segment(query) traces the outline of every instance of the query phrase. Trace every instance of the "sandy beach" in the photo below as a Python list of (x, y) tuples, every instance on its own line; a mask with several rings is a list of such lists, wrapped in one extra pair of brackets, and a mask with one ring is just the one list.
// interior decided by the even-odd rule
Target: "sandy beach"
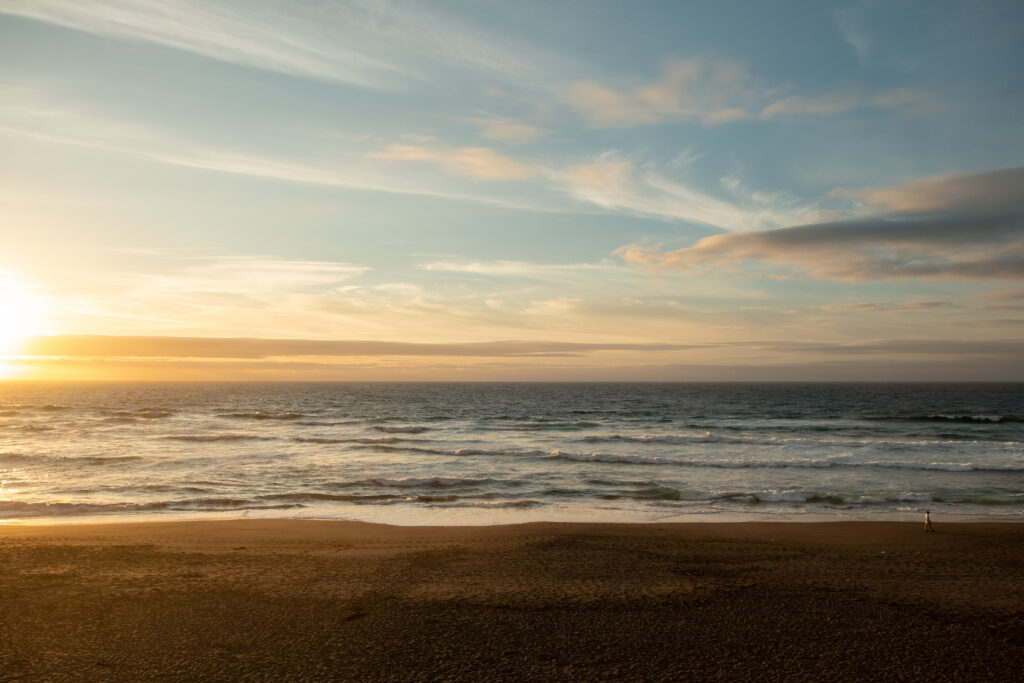
[(335, 521), (237, 520), (225, 521), (0, 526), (0, 681), (61, 680), (734, 680), (753, 677), (781, 680), (1012, 680), (1024, 665), (1024, 524), (937, 524), (937, 533), (925, 534), (919, 524), (867, 522), (638, 525), (537, 524), (482, 527), (398, 527)]

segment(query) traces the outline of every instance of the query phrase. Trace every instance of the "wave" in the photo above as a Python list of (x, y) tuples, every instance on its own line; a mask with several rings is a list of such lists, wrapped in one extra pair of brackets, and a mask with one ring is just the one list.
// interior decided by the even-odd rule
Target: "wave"
[(0, 501), (0, 516), (13, 517), (68, 516), (74, 515), (136, 513), (172, 511), (210, 512), (298, 508), (306, 506), (296, 503), (266, 505), (247, 499), (223, 498), (195, 498), (169, 501), (100, 503)]
[(707, 431), (702, 434), (696, 435), (682, 435), (632, 436), (615, 434), (609, 435), (589, 435), (581, 438), (580, 441), (588, 443), (617, 442), (652, 444), (685, 445), (713, 443), (727, 443), (744, 444), (772, 443), (776, 441), (761, 439), (752, 439), (737, 437), (726, 437), (715, 435)]
[(230, 441), (253, 440), (271, 440), (275, 437), (270, 437), (248, 434), (228, 433), (230, 434), (200, 434), (192, 435), (188, 434), (176, 435), (164, 435), (162, 439), (192, 442), (213, 442)]
[(297, 420), (305, 416), (300, 413), (286, 412), (276, 413), (270, 412), (257, 411), (253, 412), (245, 412), (221, 414), (217, 415), (217, 417), (229, 419), (270, 420), (290, 421)]
[(354, 447), (372, 450), (377, 452), (392, 453), (412, 453), (434, 455), (455, 455), (454, 451), (450, 450), (408, 446), (395, 446), (382, 443), (370, 443), (368, 444), (356, 443)]
[(136, 415), (144, 419), (160, 419), (172, 416), (173, 414), (171, 411), (163, 409), (145, 408), (137, 411)]
[(485, 427), (480, 428), (491, 431), (576, 431), (601, 427), (599, 423), (587, 421), (550, 421), (543, 420), (539, 421), (520, 422), (507, 426)]
[(376, 486), (405, 488), (418, 487), (450, 488), (460, 486), (472, 486), (488, 482), (490, 479), (457, 478), (451, 477), (429, 477), (423, 478), (410, 477), (401, 479), (375, 478), (365, 481)]
[[(827, 493), (792, 491), (758, 491), (756, 492), (729, 492), (715, 493), (708, 496), (707, 500), (714, 502), (740, 503), (753, 505), (766, 504), (822, 504), (830, 506), (843, 506), (848, 504), (847, 496), (835, 493)], [(896, 495), (891, 502), (924, 502), (915, 497), (913, 500), (905, 500)], [(864, 495), (860, 499), (867, 499)]]
[(334, 494), (315, 492), (273, 494), (258, 497), (267, 500), (282, 500), (306, 503), (314, 503), (321, 502), (328, 503), (333, 502), (382, 505), (413, 502), (430, 503), (453, 503), (461, 498), (455, 494), (433, 495), (397, 496), (393, 494)]
[(140, 461), (145, 459), (140, 456), (124, 455), (126, 456), (103, 456), (73, 457), (67, 459), (77, 462), (82, 461), (100, 464), (121, 462)]
[(864, 418), (873, 421), (897, 421), (920, 422), (956, 423), (979, 424), (1001, 424), (1024, 423), (1024, 416), (1012, 415), (970, 415), (966, 414), (958, 415), (924, 414), (920, 415), (898, 416), (875, 416)]
[(715, 502), (736, 503), (750, 505), (818, 505), (848, 509), (864, 507), (890, 506), (894, 504), (922, 505), (932, 503), (940, 503), (962, 505), (974, 505), (990, 507), (1006, 507), (1024, 504), (1024, 494), (966, 494), (944, 495), (915, 492), (908, 492), (873, 494), (791, 491), (722, 492), (711, 495), (707, 500)]
[(451, 494), (453, 495), (420, 495), (416, 497), (416, 502), (433, 503), (444, 503), (453, 502), (459, 499), (459, 496)]
[(376, 438), (370, 437), (357, 437), (339, 438), (327, 437), (293, 437), (294, 441), (302, 443), (329, 444), (351, 443), (362, 444), (376, 444), (389, 445), (405, 441), (407, 440), (397, 437), (380, 437)]
[(989, 506), (1002, 506), (1019, 505), (1024, 504), (1024, 494), (1015, 494), (1002, 495), (992, 494), (936, 495), (931, 496), (932, 502), (943, 503), (966, 504)]
[(491, 456), (534, 457), (547, 456), (549, 452), (535, 449), (515, 449), (511, 448), (501, 449), (460, 448), (450, 449), (433, 448), (410, 446), (396, 446), (380, 443), (364, 444), (360, 443), (359, 445), (381, 452), (413, 453), (434, 455), (455, 456)]
[(18, 453), (0, 453), (0, 463), (12, 464), (19, 463), (77, 463), (88, 463), (102, 465), (110, 463), (140, 461), (145, 460), (143, 456), (131, 455), (89, 456), (53, 456)]
[[(820, 444), (826, 447), (863, 448), (879, 445), (894, 446), (945, 445), (948, 441), (969, 442), (991, 442), (1014, 443), (1022, 440), (1019, 434), (978, 431), (953, 432), (949, 431), (939, 433), (929, 432), (914, 433), (902, 431), (897, 434), (904, 440), (889, 438), (879, 438), (879, 434), (861, 430), (841, 428), (832, 430), (814, 430), (801, 434), (804, 430), (761, 429), (756, 427), (730, 428), (716, 427), (716, 431), (749, 432), (750, 436), (724, 435), (708, 431), (691, 435), (623, 435), (619, 434), (583, 436), (577, 440), (584, 443), (622, 443), (656, 445), (702, 445), (739, 444), (775, 446), (786, 444)], [(918, 441), (905, 441), (918, 436)]]
[(683, 459), (669, 455), (665, 456), (605, 453), (597, 452), (583, 453), (557, 449), (550, 451), (531, 449), (483, 449), (469, 448), (445, 449), (409, 446), (400, 446), (375, 443), (358, 445), (380, 452), (389, 452), (452, 456), (534, 457), (548, 459), (559, 459), (580, 462), (598, 462), (610, 464), (655, 465), (692, 468), (733, 469), (814, 469), (847, 468), (944, 471), (955, 472), (1024, 472), (1024, 467), (1009, 465), (1003, 466), (972, 463), (913, 462), (876, 460), (868, 461), (850, 461), (841, 456), (834, 458), (815, 459), (811, 458), (779, 460), (699, 459)]
[(15, 452), (0, 452), (0, 464), (13, 464), (18, 463), (31, 462), (39, 457), (34, 455)]
[(475, 508), (492, 509), (513, 508), (517, 509), (537, 507), (545, 504), (543, 502), (535, 500), (522, 499), (520, 500), (496, 501), (458, 502), (445, 507), (462, 508)]
[(550, 458), (584, 462), (618, 463), (647, 465), (663, 465), (696, 468), (745, 469), (791, 469), (864, 468), (920, 470), (959, 472), (973, 471), (988, 472), (1024, 472), (1024, 467), (983, 465), (971, 463), (924, 463), (881, 461), (856, 462), (834, 458), (826, 459), (798, 459), (767, 461), (735, 460), (698, 460), (667, 457), (626, 455), (601, 453), (579, 453), (562, 451), (557, 449), (548, 454)]
[(153, 419), (160, 419), (168, 417), (174, 414), (169, 410), (154, 408), (144, 408), (133, 411), (130, 410), (102, 411), (107, 414), (112, 418), (130, 418)]
[(72, 410), (71, 406), (60, 405), (52, 404), (46, 404), (38, 407), (39, 410), (50, 412), (55, 411), (59, 411)]
[(638, 490), (631, 493), (630, 497), (639, 499), (656, 500), (681, 500), (682, 496), (682, 492), (678, 489), (672, 487), (660, 486), (655, 486)]
[(269, 494), (258, 496), (262, 500), (283, 500), (299, 502), (376, 502), (395, 499), (393, 495), (369, 494), (335, 494), (316, 492), (295, 492), (291, 493)]
[(395, 433), (418, 434), (429, 430), (431, 428), (420, 426), (408, 426), (394, 427), (375, 425), (373, 428), (374, 430), (386, 433)]

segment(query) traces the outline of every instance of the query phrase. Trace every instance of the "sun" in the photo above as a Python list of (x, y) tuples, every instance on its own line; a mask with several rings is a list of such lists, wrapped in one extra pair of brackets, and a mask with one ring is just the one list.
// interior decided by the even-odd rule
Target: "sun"
[(39, 332), (38, 323), (38, 305), (28, 286), (19, 281), (9, 272), (0, 270), (0, 356), (17, 353), (24, 343)]

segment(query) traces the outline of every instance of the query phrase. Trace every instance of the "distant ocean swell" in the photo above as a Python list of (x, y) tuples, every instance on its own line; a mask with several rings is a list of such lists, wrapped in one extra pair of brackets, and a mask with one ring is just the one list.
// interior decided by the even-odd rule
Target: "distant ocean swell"
[(568, 511), (593, 519), (643, 521), (688, 514), (712, 515), (734, 511), (773, 518), (817, 512), (848, 518), (898, 517), (927, 507), (941, 514), (971, 514), (988, 519), (1024, 519), (1024, 385), (357, 385), (10, 385), (0, 385), (0, 517), (136, 516), (142, 514), (309, 516), (375, 519), (372, 510), (402, 510), (396, 520), (421, 523), (434, 511), (470, 511), (469, 523), (543, 518)]

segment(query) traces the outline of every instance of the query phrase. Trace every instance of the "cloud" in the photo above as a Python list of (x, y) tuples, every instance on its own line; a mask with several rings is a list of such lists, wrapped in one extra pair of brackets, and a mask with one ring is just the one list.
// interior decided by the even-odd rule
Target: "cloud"
[(855, 356), (876, 355), (948, 356), (960, 357), (1001, 358), (1018, 360), (1024, 356), (1024, 339), (976, 340), (922, 339), (883, 339), (836, 343), (769, 341), (756, 341), (732, 343), (734, 347), (757, 348), (763, 350)]
[(198, 256), (186, 251), (164, 251), (151, 254), (139, 253), (128, 261), (127, 269), (69, 271), (65, 293), (48, 298), (51, 331), (116, 332), (135, 330), (150, 334), (225, 334), (232, 330), (241, 335), (264, 336), (286, 328), (299, 337), (316, 337), (343, 324), (351, 327), (359, 322), (345, 317), (316, 315), (316, 307), (322, 302), (344, 298), (343, 290), (354, 286), (371, 269), (363, 265), (317, 260), (293, 260), (254, 255)]
[(817, 224), (749, 233), (740, 233), (704, 238), (691, 247), (670, 251), (639, 245), (629, 245), (617, 251), (628, 262), (653, 266), (686, 270), (715, 268), (722, 265), (758, 261), (797, 268), (816, 278), (856, 281), (909, 278), (968, 279), (1024, 279), (1024, 232), (1020, 219), (978, 218), (968, 219), (952, 218), (944, 220), (925, 220), (903, 223), (885, 219)]
[[(339, 82), (366, 87), (393, 87), (415, 75), (410, 69), (369, 55), (352, 47), (353, 41), (344, 39), (356, 33), (351, 29), (367, 24), (370, 17), (356, 6), (346, 6), (340, 14), (351, 23), (347, 27), (324, 21), (326, 11), (305, 7), (292, 8), (277, 2), (253, 2), (240, 5), (222, 2), (179, 0), (109, 0), (84, 3), (77, 0), (13, 0), (4, 4), (0, 11), (95, 34), (158, 44), (224, 61), (306, 78)], [(337, 6), (330, 12), (337, 15), (342, 8)]]
[(452, 173), (481, 180), (521, 180), (533, 177), (538, 173), (535, 167), (500, 154), (494, 149), (483, 147), (454, 147), (439, 145), (428, 146), (420, 145), (390, 144), (385, 149), (369, 153), (371, 158), (389, 161), (424, 161), (437, 163)]
[(916, 302), (902, 302), (898, 303), (886, 302), (867, 302), (828, 304), (820, 306), (820, 310), (831, 313), (875, 313), (900, 314), (922, 312), (930, 312), (938, 310), (949, 310), (962, 309), (963, 305), (948, 301), (920, 301)]
[(580, 191), (594, 190), (603, 191), (615, 190), (629, 180), (635, 169), (633, 162), (626, 160), (602, 160), (594, 163), (578, 165), (569, 169), (564, 176), (569, 183)]
[(555, 276), (562, 276), (574, 273), (604, 273), (621, 269), (621, 267), (610, 263), (594, 264), (544, 264), (519, 261), (498, 260), (486, 262), (460, 262), (442, 261), (425, 263), (418, 266), (421, 270), (440, 272), (464, 273), (493, 276), (505, 276), (524, 277), (540, 276), (544, 277)]
[(413, 343), (366, 340), (317, 340), (185, 337), (161, 337), (81, 335), (60, 335), (36, 338), (24, 351), (25, 355), (60, 357), (195, 358), (230, 358), (245, 359), (308, 356), (328, 357), (353, 356), (417, 356), (490, 357), (555, 356), (577, 355), (606, 351), (638, 351), (642, 352), (675, 351), (701, 347), (690, 345), (654, 343), (585, 343), (507, 340), (488, 342), (450, 343)]
[(777, 194), (758, 193), (747, 190), (735, 179), (724, 182), (736, 201), (725, 201), (683, 182), (670, 178), (652, 165), (638, 166), (633, 162), (613, 154), (604, 154), (593, 162), (570, 167), (555, 177), (564, 184), (568, 193), (577, 199), (606, 209), (625, 210), (640, 214), (693, 222), (733, 231), (742, 231), (775, 226), (817, 215), (817, 209), (798, 205), (791, 198)]
[(975, 214), (996, 213), (1024, 213), (1024, 167), (969, 174), (943, 175), (926, 178), (901, 185), (877, 188), (839, 189), (833, 191), (832, 195), (862, 202), (872, 210), (899, 213), (917, 213), (955, 211)]
[(625, 86), (617, 89), (594, 81), (580, 81), (571, 86), (566, 96), (568, 103), (595, 128), (617, 127), (659, 123), (668, 119), (696, 119), (710, 125), (749, 116), (742, 103), (751, 99), (751, 77), (741, 64), (725, 60), (671, 59), (664, 65), (661, 78), (657, 81)]
[(514, 119), (490, 116), (479, 116), (465, 119), (467, 123), (477, 127), (481, 136), (487, 139), (520, 143), (533, 141), (547, 134), (546, 130)]
[[(319, 164), (219, 149), (212, 145), (177, 138), (162, 131), (98, 112), (94, 113), (48, 104), (31, 88), (10, 88), (0, 100), (0, 132), (50, 143), (89, 149), (106, 154), (123, 155), (162, 164), (285, 182), (353, 190), (425, 196), (474, 202), (531, 211), (554, 212), (557, 208), (500, 196), (454, 191), (440, 183), (429, 180), (398, 177), (392, 170), (386, 173), (359, 162), (363, 157), (350, 157), (341, 162)], [(375, 155), (379, 158), (416, 159), (443, 162), (457, 174), (480, 179), (507, 179), (529, 177), (536, 172), (527, 164), (502, 156), (487, 148), (429, 147), (422, 145), (393, 145)], [(430, 142), (433, 138), (413, 135), (415, 141)]]
[[(538, 357), (582, 355), (604, 352), (669, 352), (716, 348), (851, 356), (884, 355), (1019, 357), (1024, 349), (1024, 339), (990, 340), (894, 339), (839, 343), (821, 342), (773, 341), (722, 342), (699, 344), (649, 343), (585, 343), (531, 340), (505, 340), (459, 343), (416, 343), (373, 340), (278, 339), (154, 336), (55, 335), (35, 338), (24, 350), (24, 355), (75, 358), (180, 358), (256, 359), (294, 357), (437, 356), (464, 357)], [(541, 304), (558, 307), (560, 300), (551, 300)]]
[(790, 96), (773, 102), (762, 109), (759, 115), (763, 118), (810, 115), (828, 115), (863, 109), (889, 109), (922, 112), (936, 107), (937, 103), (934, 97), (922, 91), (910, 88), (899, 88), (883, 91), (873, 95), (866, 94), (858, 89), (850, 89), (809, 96)]
[(1021, 168), (980, 174), (929, 178), (897, 187), (868, 189), (859, 194), (870, 206), (904, 210), (886, 215), (871, 216), (856, 220), (813, 224), (757, 232), (706, 237), (690, 247), (665, 252), (656, 247), (632, 244), (618, 250), (626, 261), (653, 267), (698, 270), (757, 261), (796, 268), (814, 277), (852, 281), (902, 278), (1024, 280), (1024, 206), (1021, 199)]
[(566, 100), (594, 128), (604, 128), (659, 124), (667, 121), (694, 120), (709, 126), (756, 118), (766, 119), (803, 115), (830, 115), (862, 109), (887, 109), (915, 112), (929, 111), (938, 104), (927, 92), (909, 88), (896, 88), (874, 93), (856, 86), (821, 94), (797, 94), (778, 98), (780, 88), (769, 86), (757, 80), (739, 63), (717, 59), (670, 59), (664, 66), (661, 78), (653, 82), (628, 84), (617, 87), (593, 81), (578, 82), (569, 87)]
[(304, 78), (378, 89), (399, 89), (432, 80), (428, 70), (434, 67), (452, 67), (479, 73), (491, 81), (541, 83), (550, 72), (549, 64), (560, 61), (539, 45), (517, 43), (511, 36), (493, 33), (447, 13), (435, 3), (393, 3), (364, 0), (341, 2), (301, 2), (297, 0), (101, 0), (6, 0), (0, 7), (0, 12), (32, 19), (98, 35), (165, 46), (225, 62)]
[(852, 7), (837, 10), (835, 15), (837, 27), (845, 40), (854, 50), (861, 64), (866, 64), (871, 51), (871, 40), (862, 26), (862, 20), (863, 8)]
[(150, 275), (142, 276), (147, 284), (142, 286), (165, 292), (174, 291), (185, 292), (226, 291), (241, 294), (251, 294), (264, 292), (277, 293), (331, 287), (360, 276), (369, 271), (369, 267), (344, 263), (306, 260), (288, 260), (254, 256), (235, 256), (231, 257), (192, 257), (185, 260), (186, 267), (172, 275)]
[[(79, 335), (37, 339), (34, 354), (11, 360), (45, 377), (56, 369), (60, 376), (82, 378), (241, 379), (328, 380), (462, 379), (481, 380), (757, 381), (886, 380), (1018, 380), (1024, 377), (1024, 339), (982, 341), (927, 339), (876, 340), (844, 344), (774, 341), (698, 345), (644, 344), (582, 344), (536, 341), (498, 341), (462, 344), (411, 344), (375, 341), (353, 341), (155, 337), (108, 337)], [(695, 364), (665, 363), (661, 354), (698, 353), (712, 347), (773, 354), (770, 358), (703, 359)], [(609, 355), (619, 363), (609, 365)]]

